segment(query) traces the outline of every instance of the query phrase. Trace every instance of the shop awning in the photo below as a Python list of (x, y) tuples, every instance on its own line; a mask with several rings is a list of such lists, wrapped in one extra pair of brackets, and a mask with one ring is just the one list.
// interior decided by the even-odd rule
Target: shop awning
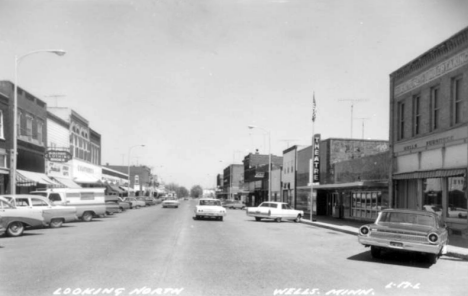
[(64, 186), (68, 188), (82, 188), (82, 187), (74, 182), (70, 179), (55, 177), (53, 177), (57, 182), (62, 184)]
[[(336, 184), (327, 184), (315, 185), (314, 184), (313, 189), (323, 189), (321, 190), (330, 189), (336, 189), (353, 188), (372, 187), (376, 188), (377, 187), (384, 187), (388, 186), (388, 181), (359, 181), (357, 182), (340, 183)], [(303, 187), (298, 187), (298, 189), (310, 189), (310, 186), (301, 186)]]
[(16, 185), (19, 186), (36, 186), (37, 184), (41, 184), (53, 187), (58, 187), (62, 185), (58, 183), (49, 178), (48, 176), (43, 173), (32, 172), (28, 171), (21, 170), (17, 170), (16, 173), (17, 176), (16, 181)]
[(75, 183), (88, 184), (102, 184), (100, 180), (97, 178), (90, 176), (81, 176), (73, 179), (73, 180)]
[(123, 186), (120, 186), (120, 188), (127, 192), (135, 192), (135, 190), (131, 188)]
[(113, 184), (107, 183), (106, 185), (108, 188), (108, 190), (114, 192), (118, 194), (124, 193), (124, 190), (121, 189), (117, 186)]
[(402, 173), (393, 175), (393, 179), (397, 180), (410, 179), (422, 179), (437, 178), (452, 177), (459, 176), (463, 176), (467, 173), (465, 168), (461, 169), (462, 168), (458, 169), (437, 170), (425, 171), (419, 171)]

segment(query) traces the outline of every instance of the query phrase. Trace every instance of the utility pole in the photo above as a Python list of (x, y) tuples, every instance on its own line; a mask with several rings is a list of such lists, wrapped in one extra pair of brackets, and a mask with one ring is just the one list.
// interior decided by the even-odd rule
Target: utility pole
[(362, 120), (362, 139), (364, 139), (364, 123), (366, 120), (370, 120), (372, 118), (367, 117), (363, 118), (353, 118), (357, 120)]
[(351, 139), (353, 136), (353, 108), (355, 103), (360, 102), (368, 101), (368, 99), (339, 99), (339, 101), (350, 101), (351, 103)]
[(292, 142), (294, 142), (298, 140), (296, 139), (284, 139), (280, 141), (285, 142), (286, 142), (287, 146), (288, 149), (290, 147), (289, 143)]

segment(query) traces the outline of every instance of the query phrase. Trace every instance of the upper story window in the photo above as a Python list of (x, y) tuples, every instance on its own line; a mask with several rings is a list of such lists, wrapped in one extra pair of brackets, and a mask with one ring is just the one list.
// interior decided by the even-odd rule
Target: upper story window
[(417, 95), (413, 97), (413, 136), (419, 135), (421, 131), (420, 130), (421, 115), (420, 108), (420, 95)]
[(452, 112), (453, 112), (452, 116), (452, 120), (453, 120), (452, 124), (458, 124), (462, 122), (463, 118), (463, 108), (464, 102), (462, 92), (462, 79), (461, 77), (457, 77), (453, 79), (452, 80), (451, 92), (452, 100), (452, 108), (453, 106)]
[(405, 103), (403, 102), (399, 102), (398, 105), (398, 138), (399, 140), (404, 138), (405, 136), (404, 132), (405, 130)]
[(43, 144), (44, 143), (43, 134), (43, 122), (41, 120), (37, 120), (37, 139), (39, 143), (39, 144)]
[(30, 137), (33, 135), (33, 127), (32, 129), (33, 123), (33, 118), (31, 116), (27, 115), (26, 118), (26, 134), (29, 138)]
[(4, 139), (4, 123), (3, 110), (0, 110), (0, 139)]
[(431, 89), (431, 96), (430, 107), (431, 121), (430, 119), (431, 126), (430, 130), (433, 131), (439, 128), (440, 126), (440, 106), (441, 108), (440, 99), (440, 90), (438, 86)]

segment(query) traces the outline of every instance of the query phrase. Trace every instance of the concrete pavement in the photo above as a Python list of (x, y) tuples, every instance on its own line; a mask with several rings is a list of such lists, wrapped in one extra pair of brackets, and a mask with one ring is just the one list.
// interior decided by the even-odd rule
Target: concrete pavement
[[(302, 219), (301, 222), (307, 224), (314, 226), (319, 227), (330, 229), (357, 236), (360, 225), (361, 226), (367, 223), (362, 222), (350, 220), (346, 220), (323, 216), (316, 216), (312, 222), (310, 219)], [(468, 260), (468, 239), (464, 238), (459, 235), (449, 235), (449, 241), (447, 253), (445, 256), (447, 256)]]

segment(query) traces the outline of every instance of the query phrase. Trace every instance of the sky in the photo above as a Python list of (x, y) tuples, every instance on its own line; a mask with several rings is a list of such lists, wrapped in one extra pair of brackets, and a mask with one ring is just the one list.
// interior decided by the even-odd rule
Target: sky
[[(14, 81), (15, 58), (36, 50), (61, 49), (67, 51), (63, 57), (43, 52), (23, 58), (18, 68), (18, 85), (51, 106), (71, 108), (89, 121), (90, 127), (102, 135), (102, 165), (138, 165), (146, 165), (166, 183), (175, 183), (189, 189), (198, 184), (206, 188), (216, 186), (216, 176), (232, 163), (240, 164), (245, 155), (252, 153), (282, 155), (284, 150), (293, 145), (311, 145), (312, 132), (320, 133), (322, 139), (343, 138), (389, 140), (389, 75), (426, 51), (468, 26), (468, 0), (363, 0), (359, 1), (325, 0), (16, 0), (0, 0), (0, 80)], [(312, 126), (312, 97), (317, 103), (317, 118)]]

